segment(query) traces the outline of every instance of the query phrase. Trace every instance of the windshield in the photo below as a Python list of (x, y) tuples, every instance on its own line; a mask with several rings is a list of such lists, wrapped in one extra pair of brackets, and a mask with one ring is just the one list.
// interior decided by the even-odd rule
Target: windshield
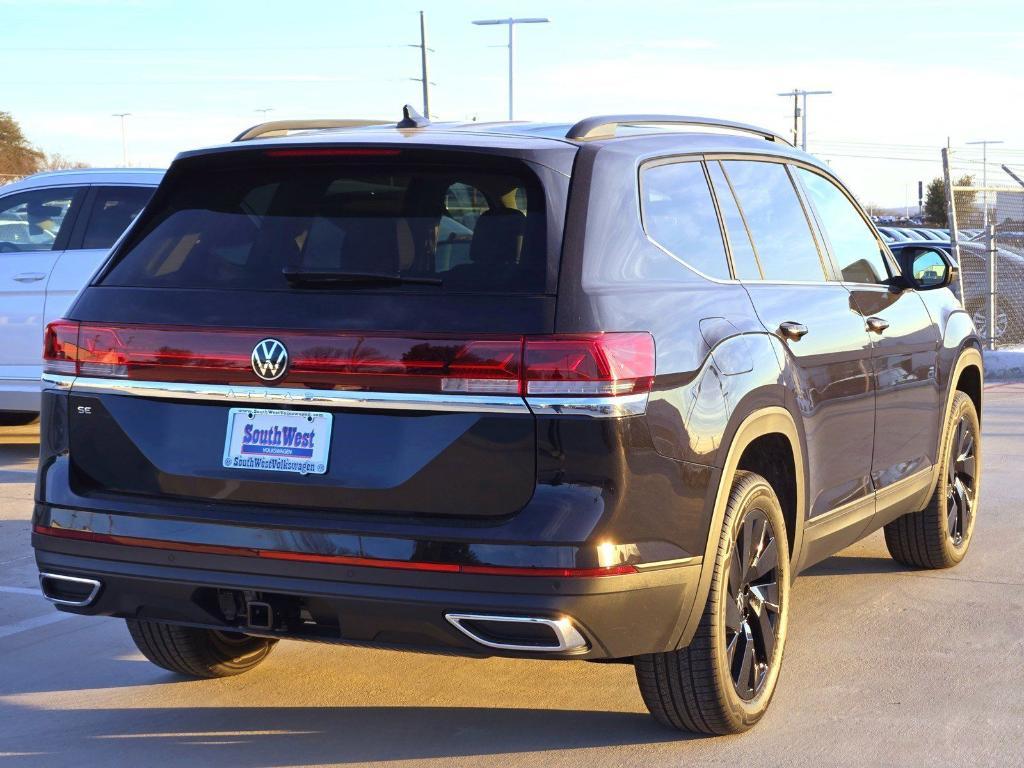
[(324, 159), (265, 158), (225, 167), (206, 165), (173, 174), (98, 284), (129, 287), (266, 290), (368, 289), (472, 292), (543, 292), (547, 271), (543, 191), (528, 167), (479, 156), (459, 164), (361, 156)]

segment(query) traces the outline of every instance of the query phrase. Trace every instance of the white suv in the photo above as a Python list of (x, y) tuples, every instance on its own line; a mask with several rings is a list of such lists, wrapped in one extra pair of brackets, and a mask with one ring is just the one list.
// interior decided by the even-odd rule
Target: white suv
[(43, 327), (51, 320), (62, 316), (78, 292), (105, 259), (111, 246), (145, 205), (165, 172), (157, 169), (80, 169), (37, 174), (0, 188), (0, 424), (30, 421), (38, 411)]

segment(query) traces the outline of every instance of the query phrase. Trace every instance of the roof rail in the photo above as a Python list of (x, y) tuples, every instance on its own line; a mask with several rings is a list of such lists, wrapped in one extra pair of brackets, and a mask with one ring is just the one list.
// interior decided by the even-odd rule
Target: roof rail
[(296, 131), (341, 128), (354, 128), (375, 125), (393, 124), (393, 121), (366, 119), (308, 119), (306, 120), (279, 120), (262, 123), (251, 127), (234, 138), (234, 142), (287, 135), (290, 131)]
[(579, 121), (570, 128), (566, 134), (567, 139), (583, 141), (587, 140), (613, 138), (616, 134), (616, 128), (621, 125), (682, 125), (721, 128), (757, 135), (769, 141), (790, 144), (786, 139), (769, 130), (742, 123), (713, 118), (657, 114), (625, 114), (623, 115), (605, 115), (589, 117)]

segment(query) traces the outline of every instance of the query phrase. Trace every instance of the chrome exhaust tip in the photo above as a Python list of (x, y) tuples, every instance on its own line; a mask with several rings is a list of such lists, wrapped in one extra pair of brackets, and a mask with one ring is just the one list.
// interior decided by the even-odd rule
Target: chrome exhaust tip
[(102, 586), (101, 582), (95, 579), (68, 576), (54, 573), (42, 572), (38, 575), (41, 592), (46, 599), (55, 604), (71, 607), (85, 607), (91, 604), (96, 598)]
[(445, 618), (467, 637), (484, 646), (501, 650), (544, 653), (580, 651), (589, 648), (588, 643), (568, 617), (554, 619), (535, 617), (507, 616), (483, 614), (446, 613)]

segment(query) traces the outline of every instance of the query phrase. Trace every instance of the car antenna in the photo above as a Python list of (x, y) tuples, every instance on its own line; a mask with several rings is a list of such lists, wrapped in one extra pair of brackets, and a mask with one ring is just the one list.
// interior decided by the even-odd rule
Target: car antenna
[(420, 114), (410, 105), (408, 104), (403, 106), (403, 119), (395, 125), (398, 129), (418, 128), (422, 128), (430, 125), (430, 120)]

